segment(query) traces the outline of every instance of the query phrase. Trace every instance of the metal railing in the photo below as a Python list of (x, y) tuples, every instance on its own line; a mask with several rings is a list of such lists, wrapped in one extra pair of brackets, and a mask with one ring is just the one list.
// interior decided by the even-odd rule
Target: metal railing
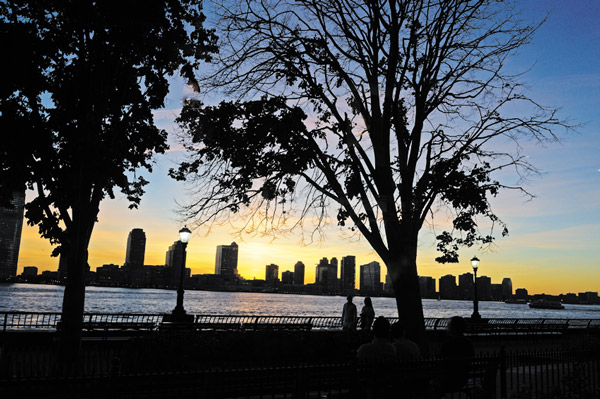
[[(426, 393), (433, 381), (446, 373), (448, 360), (426, 358), (404, 363), (393, 363), (374, 369), (359, 365), (351, 361), (323, 364), (301, 364), (262, 366), (238, 368), (234, 367), (206, 368), (149, 372), (124, 372), (101, 351), (87, 356), (97, 364), (84, 370), (77, 378), (60, 377), (48, 372), (47, 363), (21, 364), (13, 360), (10, 364), (3, 363), (8, 372), (0, 375), (0, 381), (6, 394), (37, 394), (46, 397), (75, 397), (79, 393), (95, 392), (99, 396), (159, 398), (165, 397), (266, 398), (329, 397), (344, 398), (359, 397), (369, 380), (375, 377), (382, 386), (388, 385), (396, 395), (409, 384), (418, 393)], [(589, 348), (500, 351), (493, 354), (476, 356), (470, 363), (467, 381), (463, 387), (445, 394), (446, 398), (471, 398), (474, 393), (487, 398), (532, 397), (600, 397), (600, 354), (598, 346)], [(39, 358), (41, 353), (38, 349), (33, 356), (22, 356), (23, 360), (30, 363)], [(106, 358), (102, 363), (97, 358)]]
[[(253, 329), (268, 328), (311, 329), (316, 330), (341, 329), (341, 318), (337, 316), (284, 316), (262, 315), (194, 315), (194, 329)], [(489, 334), (510, 332), (521, 333), (600, 328), (600, 319), (540, 319), (496, 318), (492, 319), (484, 319), (480, 322), (469, 324), (468, 333), (475, 334)], [(161, 326), (164, 314), (99, 313), (84, 313), (83, 330), (154, 330)], [(56, 330), (60, 327), (61, 312), (0, 312), (1, 331), (45, 330), (49, 331)], [(427, 331), (447, 330), (449, 318), (425, 318), (425, 325)], [(389, 317), (390, 324), (396, 322), (397, 318)]]

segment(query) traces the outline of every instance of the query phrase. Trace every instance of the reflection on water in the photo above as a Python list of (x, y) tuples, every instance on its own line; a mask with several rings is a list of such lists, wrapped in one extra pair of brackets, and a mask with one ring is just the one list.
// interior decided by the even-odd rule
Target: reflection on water
[[(341, 314), (345, 296), (326, 296), (250, 293), (239, 293), (200, 291), (185, 291), (184, 307), (190, 314), (284, 315), (336, 316)], [(86, 287), (85, 312), (106, 313), (169, 313), (174, 308), (176, 300), (176, 291), (170, 290), (113, 288), (106, 287)], [(0, 311), (60, 312), (64, 287), (49, 285), (19, 284), (0, 284)], [(598, 318), (600, 309), (599, 305), (565, 305), (565, 310), (532, 309), (525, 305), (485, 302), (479, 302), (479, 311), (482, 316), (488, 318)], [(440, 301), (424, 299), (423, 304), (425, 317), (450, 317), (455, 315), (470, 316), (473, 306), (471, 301)], [(372, 298), (376, 314), (390, 317), (397, 316), (395, 298)], [(360, 312), (364, 297), (355, 297), (354, 301)]]

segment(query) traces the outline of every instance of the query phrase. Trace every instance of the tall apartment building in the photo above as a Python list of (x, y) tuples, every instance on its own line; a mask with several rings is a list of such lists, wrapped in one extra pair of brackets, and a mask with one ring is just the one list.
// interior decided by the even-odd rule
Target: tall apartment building
[(457, 299), (457, 292), (456, 277), (449, 274), (444, 276), (440, 277), (439, 282), (439, 293), (441, 299)]
[(165, 265), (170, 268), (170, 276), (169, 281), (170, 285), (174, 286), (178, 286), (181, 276), (182, 263), (186, 262), (185, 261), (185, 251), (184, 244), (179, 240), (174, 242), (173, 246), (170, 246), (166, 254)]
[(436, 293), (436, 283), (434, 278), (427, 276), (419, 276), (419, 280), (420, 292), (422, 298), (434, 298)]
[(238, 275), (237, 265), (238, 261), (238, 245), (234, 242), (230, 245), (223, 245), (217, 246), (215, 268), (215, 274), (220, 275), (233, 277), (237, 277)]
[(324, 256), (319, 262), (316, 267), (315, 272), (315, 283), (319, 285), (323, 285), (326, 286), (327, 284), (328, 277), (329, 271), (329, 263), (328, 259)]
[(125, 266), (130, 267), (142, 267), (144, 264), (145, 253), (146, 239), (146, 235), (144, 231), (140, 228), (135, 228), (130, 231), (128, 236), (126, 252)]
[(294, 272), (290, 271), (283, 271), (281, 275), (281, 280), (282, 284), (293, 284), (294, 280)]
[(266, 265), (265, 280), (267, 282), (277, 282), (279, 279), (279, 266), (274, 264), (269, 264), (271, 265)]
[(483, 300), (490, 300), (492, 297), (491, 282), (491, 278), (487, 276), (479, 276), (481, 277), (477, 277), (477, 287), (478, 299)]
[(474, 281), (474, 277), (472, 273), (465, 273), (458, 276), (458, 299), (466, 299), (468, 300), (473, 298), (474, 290), (473, 291)]
[(341, 259), (341, 277), (340, 275), (341, 282), (341, 286), (342, 292), (354, 290), (355, 288), (355, 277), (356, 269), (355, 265), (356, 261), (355, 256), (348, 255)]
[(17, 268), (20, 245), (22, 230), (25, 199), (25, 190), (17, 192), (13, 192), (11, 203), (12, 206), (8, 208), (0, 207), (0, 278), (15, 277), (17, 273)]
[(367, 264), (360, 266), (360, 290), (366, 292), (376, 292), (381, 290), (381, 282), (380, 271), (381, 269), (379, 263), (374, 261)]
[(304, 285), (305, 273), (305, 266), (302, 262), (298, 261), (294, 266), (294, 270), (293, 279), (294, 284), (303, 285)]
[(509, 299), (512, 297), (513, 293), (512, 283), (511, 278), (504, 278), (502, 281), (502, 299)]

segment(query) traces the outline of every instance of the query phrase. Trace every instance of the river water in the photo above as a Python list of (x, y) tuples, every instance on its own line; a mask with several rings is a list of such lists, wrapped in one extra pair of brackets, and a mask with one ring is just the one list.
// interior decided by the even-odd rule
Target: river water
[[(243, 293), (200, 291), (187, 290), (184, 297), (184, 307), (188, 313), (196, 314), (249, 315), (286, 315), (339, 316), (346, 298), (341, 296), (324, 296), (262, 293)], [(151, 314), (171, 312), (176, 302), (176, 291), (156, 289), (136, 289), (105, 287), (86, 287), (86, 296), (85, 311), (93, 313), (144, 313)], [(0, 284), (0, 312), (13, 311), (44, 312), (61, 312), (64, 286), (29, 284)], [(479, 303), (479, 312), (483, 318), (548, 318), (589, 319), (600, 318), (600, 305), (566, 305), (564, 310), (531, 309), (526, 305), (510, 304), (483, 301)], [(436, 300), (423, 299), (424, 317), (437, 318), (444, 318), (456, 315), (465, 317), (471, 315), (473, 308), (472, 301)], [(390, 317), (397, 316), (396, 304), (394, 298), (372, 298), (375, 314)], [(354, 301), (360, 311), (364, 297), (355, 297)]]

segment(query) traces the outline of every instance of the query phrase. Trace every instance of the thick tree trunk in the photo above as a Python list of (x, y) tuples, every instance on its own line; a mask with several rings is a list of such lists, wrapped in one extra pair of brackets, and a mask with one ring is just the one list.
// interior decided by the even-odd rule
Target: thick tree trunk
[(399, 321), (405, 326), (407, 337), (420, 345), (424, 345), (425, 334), (424, 319), (416, 264), (417, 252), (416, 240), (410, 243), (404, 242), (399, 245), (399, 249), (394, 257), (386, 262), (387, 267), (391, 278), (397, 304)]
[(70, 243), (68, 247), (67, 277), (64, 291), (60, 333), (60, 352), (59, 356), (61, 371), (69, 375), (77, 374), (79, 370), (80, 349), (85, 298), (85, 278), (87, 270), (87, 249), (89, 241), (88, 230), (82, 221), (74, 222), (74, 229), (69, 234)]

